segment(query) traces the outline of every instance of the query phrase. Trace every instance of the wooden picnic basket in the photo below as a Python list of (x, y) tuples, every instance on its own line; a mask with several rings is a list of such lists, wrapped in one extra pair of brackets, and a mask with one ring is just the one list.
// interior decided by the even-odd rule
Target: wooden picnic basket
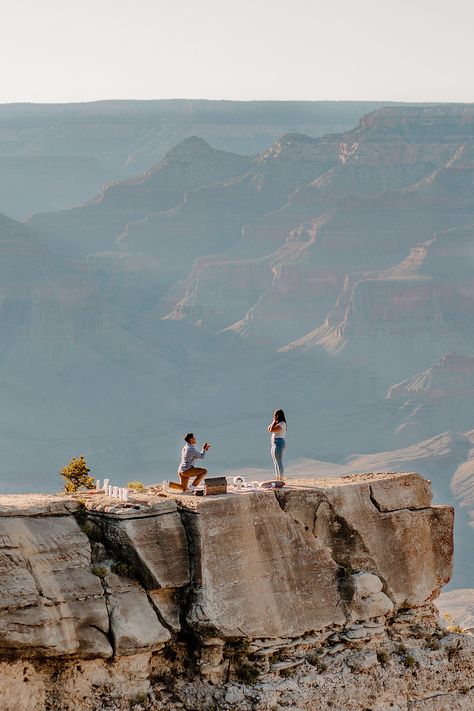
[(226, 477), (215, 477), (204, 479), (204, 495), (206, 496), (210, 495), (225, 494), (227, 493), (227, 481)]

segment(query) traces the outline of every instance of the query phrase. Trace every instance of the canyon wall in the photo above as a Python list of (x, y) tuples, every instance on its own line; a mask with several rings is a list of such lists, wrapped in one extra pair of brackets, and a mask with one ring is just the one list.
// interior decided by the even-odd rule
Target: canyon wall
[[(315, 683), (321, 708), (386, 708), (369, 700), (367, 688), (380, 683), (383, 704), (411, 698), (421, 701), (444, 690), (452, 704), (472, 702), (474, 658), (470, 638), (449, 634), (438, 627), (433, 602), (451, 575), (453, 551), (453, 508), (431, 505), (431, 484), (417, 474), (369, 474), (304, 482), (276, 491), (252, 491), (209, 497), (167, 496), (157, 487), (135, 495), (127, 505), (96, 494), (79, 497), (28, 495), (0, 496), (0, 681), (4, 710), (131, 709), (280, 708), (275, 699), (293, 698), (294, 707), (313, 708)], [(387, 683), (395, 667), (402, 669), (398, 685)], [(351, 675), (351, 670), (367, 673), (367, 685)], [(344, 684), (333, 685), (333, 680), (349, 675)], [(295, 679), (303, 674), (307, 681), (295, 686)], [(418, 669), (416, 683), (411, 668)]]

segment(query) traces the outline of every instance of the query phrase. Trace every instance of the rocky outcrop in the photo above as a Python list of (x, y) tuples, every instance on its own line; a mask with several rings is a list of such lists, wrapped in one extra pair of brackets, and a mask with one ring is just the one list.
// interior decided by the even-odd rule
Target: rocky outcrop
[[(315, 481), (308, 485), (200, 498), (165, 496), (158, 487), (118, 506), (98, 495), (87, 496), (86, 505), (67, 497), (1, 497), (0, 502), (0, 564), (2, 596), (0, 619), (0, 658), (3, 692), (18, 684), (20, 664), (29, 694), (16, 697), (5, 709), (29, 709), (60, 708), (64, 694), (73, 695), (77, 709), (98, 709), (97, 692), (121, 698), (128, 705), (140, 694), (152, 694), (152, 708), (161, 709), (159, 697), (172, 709), (170, 672), (184, 690), (189, 672), (199, 677), (191, 693), (194, 710), (208, 708), (195, 697), (211, 681), (220, 691), (224, 704), (246, 710), (245, 687), (228, 686), (230, 679), (248, 681), (262, 675), (264, 690), (287, 669), (296, 674), (302, 665), (315, 664), (321, 676), (330, 661), (345, 665), (366, 673), (381, 663), (376, 650), (403, 636), (403, 630), (423, 626), (423, 640), (440, 635), (430, 605), (451, 575), (453, 512), (449, 506), (432, 506), (430, 483), (416, 474), (373, 474)], [(78, 702), (79, 669), (84, 696)], [(105, 682), (104, 658), (111, 667)], [(420, 655), (413, 663), (426, 664)]]

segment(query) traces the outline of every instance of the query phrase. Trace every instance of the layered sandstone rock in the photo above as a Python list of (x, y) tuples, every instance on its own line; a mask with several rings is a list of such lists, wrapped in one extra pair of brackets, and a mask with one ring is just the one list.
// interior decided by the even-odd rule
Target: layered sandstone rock
[(1, 563), (1, 579), (0, 650), (3, 657), (39, 658), (78, 655), (82, 658), (112, 656), (112, 649), (108, 638), (109, 622), (101, 580), (91, 572), (89, 540), (81, 531), (72, 515), (53, 515), (46, 510), (42, 516), (38, 514), (0, 517)]
[(186, 522), (193, 540), (195, 560), (192, 599), (188, 622), (196, 630), (206, 635), (229, 637), (295, 637), (332, 624), (342, 624), (345, 619), (340, 608), (337, 575), (338, 566), (331, 556), (331, 551), (291, 516), (282, 511), (275, 496), (263, 492), (246, 496), (209, 498), (199, 502), (194, 509), (185, 513)]
[[(66, 708), (62, 694), (72, 695), (77, 709), (99, 709), (96, 689), (122, 698), (114, 708), (130, 702), (134, 694), (151, 692), (150, 681), (172, 674), (184, 684), (191, 669), (204, 680), (194, 687), (191, 709), (208, 708), (195, 695), (207, 679), (213, 681), (235, 708), (246, 709), (245, 693), (230, 692), (222, 683), (254, 666), (257, 674), (276, 675), (308, 664), (316, 653), (366, 672), (379, 663), (374, 650), (401, 635), (406, 624), (424, 626), (423, 639), (438, 633), (430, 605), (451, 575), (453, 514), (451, 507), (431, 505), (431, 484), (416, 474), (370, 474), (304, 482), (276, 491), (253, 491), (208, 497), (165, 496), (157, 489), (133, 498), (128, 504), (111, 505), (106, 496), (88, 495), (85, 508), (73, 497), (16, 496), (0, 498), (0, 571), (1, 575), (0, 650), (4, 691), (18, 683), (19, 663), (24, 664), (23, 684), (31, 680), (31, 694), (4, 707), (10, 709)], [(103, 659), (111, 658), (108, 682), (104, 681)], [(141, 662), (142, 668), (134, 682), (129, 673)], [(155, 694), (152, 708), (162, 709)], [(163, 694), (170, 685), (161, 683)]]

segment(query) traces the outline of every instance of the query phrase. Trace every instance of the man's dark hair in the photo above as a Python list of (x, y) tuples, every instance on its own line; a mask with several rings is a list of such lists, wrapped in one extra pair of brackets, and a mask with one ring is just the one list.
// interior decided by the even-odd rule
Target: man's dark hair
[(187, 433), (184, 438), (184, 439), (188, 444), (190, 440), (190, 439), (194, 437), (194, 434), (192, 433)]

